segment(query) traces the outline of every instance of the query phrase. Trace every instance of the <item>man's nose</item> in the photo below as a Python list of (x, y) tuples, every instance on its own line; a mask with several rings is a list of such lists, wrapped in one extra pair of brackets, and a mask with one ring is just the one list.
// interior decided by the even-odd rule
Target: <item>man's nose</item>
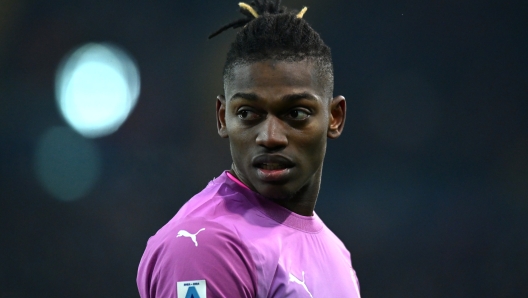
[(256, 139), (256, 143), (261, 146), (265, 147), (269, 149), (279, 149), (287, 146), (288, 142), (288, 139), (286, 135), (285, 130), (284, 124), (281, 120), (274, 116), (268, 115), (266, 119), (261, 123), (257, 138)]

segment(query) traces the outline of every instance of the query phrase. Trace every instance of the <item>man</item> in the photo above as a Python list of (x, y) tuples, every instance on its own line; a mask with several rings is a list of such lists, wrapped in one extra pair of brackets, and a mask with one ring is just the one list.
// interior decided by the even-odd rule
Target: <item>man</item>
[(212, 36), (230, 28), (243, 27), (229, 51), (224, 71), (224, 96), (218, 96), (216, 104), (218, 134), (229, 139), (233, 162), (231, 169), (209, 183), (205, 189), (189, 200), (169, 222), (150, 238), (139, 267), (137, 282), (141, 297), (360, 297), (357, 279), (351, 264), (350, 255), (342, 243), (323, 223), (314, 211), (319, 190), (327, 139), (339, 137), (343, 129), (346, 111), (345, 99), (341, 96), (333, 97), (333, 72), (330, 51), (318, 35), (302, 18), (306, 8), (297, 13), (293, 13), (280, 6), (280, 1), (255, 1), (252, 6), (240, 2), (241, 11), (246, 17), (225, 26)]

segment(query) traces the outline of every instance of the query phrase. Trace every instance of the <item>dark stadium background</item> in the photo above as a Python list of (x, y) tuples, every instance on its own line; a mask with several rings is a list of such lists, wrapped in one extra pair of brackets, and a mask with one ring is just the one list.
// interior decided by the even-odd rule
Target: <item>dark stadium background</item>
[[(215, 96), (222, 92), (221, 74), (224, 57), (235, 32), (231, 30), (208, 42), (207, 35), (238, 16), (237, 1), (56, 0), (52, 1), (0, 0), (0, 297), (137, 297), (135, 281), (137, 267), (148, 237), (172, 217), (182, 204), (230, 165), (228, 142), (217, 135), (214, 116)], [(528, 289), (528, 1), (474, 1), (290, 0), (283, 3), (292, 8), (310, 7), (305, 17), (333, 49), (335, 68), (335, 93), (347, 97), (348, 113), (344, 136), (329, 142), (317, 212), (350, 250), (364, 297), (527, 297)], [(35, 152), (40, 136), (52, 126), (66, 126), (55, 105), (54, 80), (59, 63), (69, 51), (87, 42), (110, 42), (127, 51), (135, 60), (141, 73), (141, 94), (137, 105), (124, 125), (113, 135), (87, 140), (99, 150), (102, 167), (94, 185), (86, 195), (75, 201), (62, 202), (45, 191), (35, 176)]]

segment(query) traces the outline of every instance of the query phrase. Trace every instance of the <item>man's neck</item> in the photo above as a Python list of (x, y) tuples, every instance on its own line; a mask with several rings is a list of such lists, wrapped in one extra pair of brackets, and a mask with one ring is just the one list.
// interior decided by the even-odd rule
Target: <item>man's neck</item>
[[(291, 197), (289, 198), (273, 199), (269, 200), (291, 211), (300, 215), (307, 216), (313, 216), (313, 213), (317, 199), (320, 188), (321, 177), (321, 173), (319, 170), (314, 176), (315, 181), (306, 185), (306, 186), (302, 188)], [(228, 171), (232, 179), (236, 180), (234, 181), (249, 189), (251, 189), (248, 185), (243, 182), (238, 176), (235, 170), (233, 168)], [(251, 190), (255, 191), (254, 189)]]

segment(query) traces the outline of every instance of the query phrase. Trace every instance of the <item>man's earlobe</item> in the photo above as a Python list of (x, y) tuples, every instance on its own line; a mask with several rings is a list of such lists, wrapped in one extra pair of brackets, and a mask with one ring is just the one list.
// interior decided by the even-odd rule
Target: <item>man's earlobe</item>
[(328, 138), (334, 139), (340, 136), (344, 128), (345, 121), (346, 117), (346, 102), (344, 96), (338, 96), (333, 98), (329, 108), (330, 109), (328, 133), (327, 134)]
[(217, 96), (216, 107), (216, 112), (217, 124), (218, 134), (223, 138), (228, 138), (225, 119), (226, 109), (226, 103), (225, 98), (222, 94)]

